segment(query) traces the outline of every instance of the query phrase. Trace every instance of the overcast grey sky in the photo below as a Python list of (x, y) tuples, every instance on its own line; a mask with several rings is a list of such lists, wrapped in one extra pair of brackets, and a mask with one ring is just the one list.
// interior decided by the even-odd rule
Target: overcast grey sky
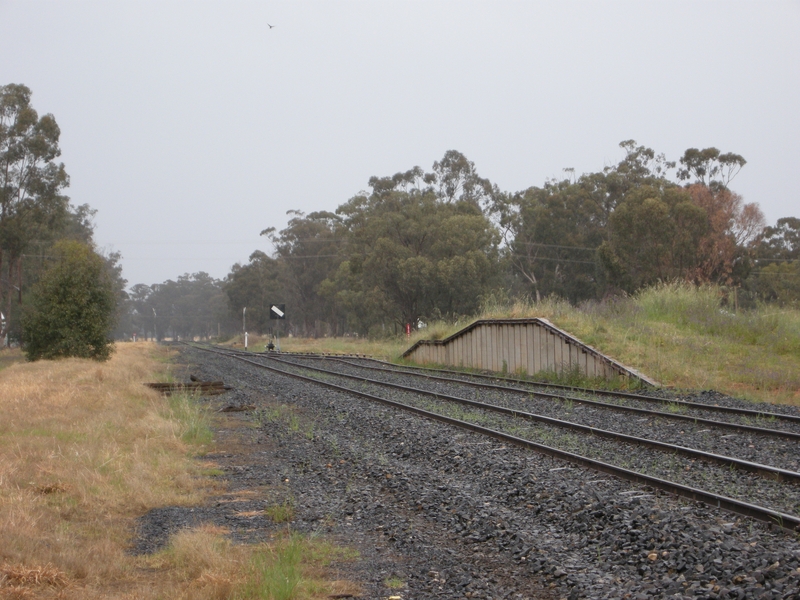
[(107, 250), (121, 250), (128, 283), (157, 283), (202, 270), (220, 279), (257, 249), (272, 251), (261, 229), (286, 226), (286, 210), (332, 210), (366, 187), (369, 176), (390, 174), (419, 165), (427, 169), (449, 149), (458, 149), (474, 162), (479, 172), (505, 190), (517, 191), (562, 175), (562, 168), (574, 167), (578, 173), (596, 171), (621, 159), (620, 140), (634, 139), (676, 161), (687, 147), (713, 147), (742, 154), (749, 162), (730, 186), (749, 202), (759, 202), (770, 224), (782, 216), (800, 216), (800, 2), (678, 2), (326, 1), (72, 1), (0, 0), (0, 84), (23, 83), (33, 90), (33, 104), (40, 114), (53, 113), (61, 128), (62, 159), (71, 177), (72, 202), (97, 208), (96, 241)]

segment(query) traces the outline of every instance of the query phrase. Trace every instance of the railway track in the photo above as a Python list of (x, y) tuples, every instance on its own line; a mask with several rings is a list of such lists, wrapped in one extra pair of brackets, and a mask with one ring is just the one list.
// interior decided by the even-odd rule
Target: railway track
[[(800, 415), (717, 405), (713, 404), (682, 400), (679, 396), (675, 398), (670, 398), (603, 389), (586, 388), (511, 377), (506, 375), (481, 373), (470, 371), (395, 364), (363, 355), (319, 354), (303, 353), (284, 353), (283, 356), (294, 358), (333, 361), (365, 369), (426, 377), (433, 380), (437, 379), (436, 373), (450, 375), (438, 379), (449, 381), (459, 380), (468, 385), (475, 385), (479, 387), (496, 387), (502, 389), (518, 389), (513, 386), (526, 386), (526, 389), (544, 396), (570, 398), (577, 401), (584, 400), (579, 396), (567, 396), (563, 394), (548, 394), (545, 390), (550, 389), (601, 397), (608, 397), (620, 400), (638, 401), (643, 403), (660, 405), (668, 409), (681, 409), (703, 411), (714, 413), (739, 415), (751, 419), (800, 424)], [(374, 366), (355, 363), (356, 360), (370, 363)], [(487, 385), (486, 380), (494, 383)]]
[[(575, 463), (645, 485), (795, 530), (800, 530), (797, 487), (800, 476), (797, 472), (775, 466), (707, 452), (693, 448), (583, 425), (525, 411), (434, 391), (310, 366), (302, 357), (292, 356), (261, 355), (201, 347), (199, 348), (245, 362), (254, 366), (382, 403)], [(667, 478), (652, 473), (665, 470), (652, 465), (670, 465)], [(675, 456), (687, 457), (690, 461), (675, 462)], [(635, 455), (637, 464), (628, 464), (626, 459)], [(642, 468), (642, 461), (651, 463), (650, 469)], [(392, 400), (384, 396), (387, 389), (391, 390)], [(730, 494), (723, 493), (721, 488), (729, 490)]]
[[(584, 431), (608, 429), (637, 438), (650, 438), (676, 446), (689, 446), (708, 453), (735, 457), (747, 463), (770, 465), (778, 470), (795, 472), (800, 470), (800, 451), (792, 441), (796, 432), (789, 432), (720, 421), (683, 416), (677, 421), (671, 413), (638, 408), (632, 411), (627, 407), (557, 394), (536, 394), (524, 389), (438, 377), (432, 378), (420, 373), (409, 374), (406, 370), (368, 367), (345, 360), (334, 359), (330, 364), (339, 365), (347, 372), (361, 376), (365, 369), (369, 372), (376, 372), (386, 381), (405, 384), (409, 376), (417, 376), (418, 386), (445, 396), (453, 393), (442, 390), (455, 388), (458, 394), (481, 402), (498, 404), (518, 412), (532, 412), (564, 421), (587, 426)], [(622, 418), (609, 418), (609, 411), (621, 413)], [(625, 412), (638, 413), (636, 420), (626, 416)], [(282, 359), (297, 361), (298, 357), (282, 355)]]
[[(438, 377), (431, 378), (416, 373), (416, 385), (432, 391), (455, 390), (460, 395), (485, 402), (494, 402), (513, 409), (537, 413), (597, 428), (604, 428), (639, 437), (655, 437), (660, 441), (682, 446), (690, 445), (711, 453), (731, 455), (750, 462), (763, 463), (791, 471), (800, 471), (800, 449), (795, 442), (797, 432), (784, 429), (773, 429), (687, 415), (674, 415), (670, 412), (623, 406), (560, 394), (541, 394), (524, 389)], [(366, 368), (366, 373), (374, 373), (384, 381), (407, 382), (410, 375), (404, 370)], [(365, 366), (347, 361), (336, 361), (328, 364), (339, 365), (338, 369), (357, 375), (365, 373)], [(797, 427), (789, 419), (787, 427)]]
[[(360, 369), (386, 373), (398, 374), (452, 384), (456, 383), (481, 389), (517, 393), (599, 407), (606, 409), (699, 424), (796, 441), (800, 440), (800, 415), (786, 414), (693, 402), (614, 391), (541, 384), (527, 380), (503, 378), (440, 369), (414, 368), (400, 368), (384, 362), (361, 357), (357, 359), (381, 363), (387, 366), (370, 366), (331, 356), (297, 355), (305, 359), (320, 360), (336, 362)], [(708, 415), (733, 415), (742, 419), (741, 421), (722, 421), (708, 417)], [(548, 392), (541, 389), (555, 388), (584, 394), (580, 396)], [(615, 402), (594, 401), (588, 396), (613, 398)], [(643, 408), (641, 404), (657, 405), (660, 409)], [(449, 373), (451, 377), (432, 375), (436, 372)], [(764, 425), (752, 425), (754, 421)], [(497, 383), (486, 383), (487, 379)]]
[[(529, 412), (519, 407), (508, 407), (455, 396), (435, 391), (357, 376), (350, 375), (324, 369), (316, 369), (314, 371), (328, 375), (351, 377), (357, 381), (408, 391), (442, 400), (477, 408), (504, 415), (556, 426), (565, 427), (578, 432), (626, 442), (679, 454), (695, 459), (701, 459), (761, 475), (770, 479), (795, 483), (800, 483), (800, 473), (782, 468), (703, 451), (683, 446), (609, 430)], [(286, 364), (297, 364), (275, 357), (269, 357), (273, 360)]]
[(457, 377), (461, 377), (495, 381), (511, 385), (518, 384), (526, 385), (538, 388), (548, 388), (595, 395), (634, 400), (655, 404), (684, 406), (688, 408), (703, 409), (719, 413), (737, 414), (755, 418), (774, 419), (789, 422), (800, 423), (800, 415), (777, 413), (765, 410), (756, 410), (737, 407), (729, 407), (691, 401), (686, 401), (679, 398), (669, 398), (611, 390), (586, 388), (552, 383), (538, 382), (528, 379), (522, 379), (499, 375), (416, 366), (407, 366), (399, 367), (395, 364), (365, 356), (353, 356), (346, 359), (333, 355), (315, 355), (307, 354), (309, 358), (347, 361), (355, 359), (366, 361), (380, 365), (379, 369), (401, 370), (405, 373), (442, 373)]

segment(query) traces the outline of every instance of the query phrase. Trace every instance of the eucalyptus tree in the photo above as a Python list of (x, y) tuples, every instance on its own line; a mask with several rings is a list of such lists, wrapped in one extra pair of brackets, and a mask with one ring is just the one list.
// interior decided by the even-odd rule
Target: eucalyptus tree
[(794, 217), (785, 217), (777, 220), (776, 225), (765, 227), (757, 242), (757, 257), (763, 261), (773, 261), (796, 260), (800, 259), (800, 218)]
[(757, 252), (757, 243), (765, 224), (764, 216), (756, 203), (745, 203), (741, 196), (722, 185), (695, 183), (685, 188), (692, 197), (694, 204), (705, 211), (708, 225), (706, 234), (703, 238), (700, 249), (701, 254), (699, 263), (692, 279), (701, 282), (710, 282), (728, 285), (740, 285), (749, 274), (753, 259)]
[[(61, 193), (70, 182), (63, 165), (54, 161), (60, 155), (59, 142), (60, 131), (54, 117), (49, 114), (40, 117), (30, 104), (31, 91), (25, 85), (10, 84), (0, 87), (0, 309), (6, 317), (5, 323), (10, 324), (13, 306), (22, 302), (23, 288), (23, 256), (35, 243), (45, 239), (52, 240), (51, 231), (62, 225), (69, 208), (68, 198)], [(6, 336), (8, 325), (0, 331), (0, 338)]]
[(149, 285), (139, 284), (132, 286), (128, 295), (129, 329), (126, 334), (135, 333), (142, 337), (153, 337), (160, 340), (166, 337), (185, 339), (191, 339), (196, 337), (209, 338), (216, 335), (224, 322), (229, 332), (228, 306), (223, 283), (204, 272), (180, 275), (176, 280), (167, 280), (162, 283)]
[(127, 319), (130, 324), (130, 329), (129, 333), (131, 336), (135, 335), (141, 338), (155, 337), (155, 319), (152, 312), (153, 307), (150, 301), (153, 290), (151, 286), (139, 283), (132, 286), (129, 291), (126, 306), (128, 315)]
[(599, 249), (598, 254), (613, 286), (628, 292), (633, 292), (641, 287), (661, 281), (680, 279), (692, 280), (703, 261), (701, 250), (704, 237), (710, 229), (706, 211), (693, 202), (692, 196), (684, 189), (674, 185), (659, 186), (643, 186), (631, 191), (612, 214), (610, 223), (611, 239), (603, 243)]
[(435, 161), (432, 168), (432, 173), (426, 175), (427, 180), (431, 182), (439, 200), (446, 203), (458, 202), (468, 202), (485, 209), (489, 208), (494, 201), (498, 191), (496, 187), (488, 179), (480, 177), (473, 162), (468, 160), (466, 156), (455, 150), (448, 150), (440, 161)]
[(235, 264), (223, 283), (223, 290), (227, 297), (230, 318), (236, 320), (241, 326), (243, 313), (243, 309), (247, 309), (246, 317), (248, 330), (260, 333), (268, 332), (272, 324), (270, 320), (270, 303), (280, 302), (286, 297), (286, 279), (280, 262), (261, 251), (255, 251), (250, 255), (248, 264)]
[[(47, 268), (50, 254), (49, 250), (58, 239), (70, 239), (92, 245), (93, 229), (92, 219), (96, 211), (85, 204), (73, 208), (63, 191), (69, 184), (69, 178), (62, 163), (58, 163), (60, 130), (53, 115), (49, 114), (40, 117), (30, 103), (31, 91), (25, 85), (9, 84), (0, 87), (0, 310), (5, 318), (0, 326), (0, 339), (5, 339), (10, 327), (19, 328), (19, 311), (17, 307), (22, 304), (26, 290), (36, 282), (40, 273)], [(110, 274), (114, 274), (115, 259), (109, 257)]]
[(566, 297), (574, 302), (619, 290), (632, 291), (643, 285), (669, 278), (682, 278), (698, 282), (737, 283), (747, 276), (750, 250), (763, 225), (763, 216), (755, 203), (747, 204), (726, 186), (747, 161), (733, 153), (722, 154), (715, 148), (687, 150), (681, 159), (676, 182), (669, 176), (677, 164), (632, 140), (619, 143), (626, 154), (621, 161), (598, 172), (546, 183), (519, 193), (505, 195), (503, 201), (495, 205), (506, 239), (506, 254), (515, 274), (525, 285), (521, 287), (537, 298), (551, 293)]
[(528, 293), (538, 301), (544, 296), (554, 294), (578, 301), (595, 295), (597, 284), (597, 267), (594, 255), (603, 238), (603, 229), (600, 224), (604, 219), (602, 211), (585, 186), (565, 180), (558, 182), (548, 182), (542, 188), (534, 187), (509, 197), (514, 209), (501, 219), (507, 238), (505, 252), (515, 274), (521, 281), (517, 286), (517, 292)]
[(274, 297), (270, 301), (287, 303), (291, 308), (290, 324), (306, 335), (316, 337), (330, 332), (337, 333), (338, 317), (335, 310), (320, 292), (320, 286), (338, 267), (341, 260), (342, 237), (341, 218), (336, 214), (325, 211), (313, 212), (307, 215), (300, 211), (291, 210), (287, 213), (292, 216), (286, 228), (278, 232), (273, 228), (264, 229), (260, 234), (268, 237), (275, 246), (275, 258), (279, 261), (284, 283), (282, 297)]
[(775, 225), (764, 228), (755, 245), (754, 269), (746, 284), (761, 300), (772, 301), (785, 305), (800, 306), (800, 217), (784, 217), (777, 220)]
[(601, 295), (606, 292), (607, 272), (597, 254), (602, 243), (610, 241), (612, 233), (610, 225), (615, 210), (632, 191), (646, 185), (661, 187), (667, 184), (666, 175), (675, 165), (649, 148), (639, 145), (633, 139), (619, 143), (626, 155), (619, 163), (597, 172), (575, 177), (573, 169), (564, 169), (570, 177), (559, 180), (550, 180), (540, 187), (535, 186), (514, 194), (499, 195), (491, 210), (495, 212), (506, 242), (504, 250), (517, 281), (516, 291), (529, 294), (538, 300), (544, 296), (555, 294), (576, 302)]
[(717, 148), (711, 147), (700, 150), (696, 148), (690, 148), (686, 150), (680, 160), (682, 167), (677, 171), (678, 178), (682, 181), (687, 181), (694, 178), (696, 182), (708, 187), (717, 189), (722, 188), (727, 188), (731, 180), (737, 175), (747, 162), (742, 156), (734, 153), (721, 153)]
[(421, 321), (472, 314), (478, 309), (481, 297), (498, 281), (498, 232), (479, 206), (479, 200), (461, 184), (455, 185), (452, 178), (444, 186), (445, 193), (435, 187), (441, 176), (435, 172), (418, 177), (420, 170), (406, 172), (417, 178), (412, 186), (404, 176), (371, 179), (372, 194), (359, 194), (337, 209), (347, 238), (342, 252), (344, 259), (334, 277), (324, 286), (330, 297), (350, 313), (350, 325), (364, 331), (378, 324), (402, 326), (407, 323), (415, 327)]

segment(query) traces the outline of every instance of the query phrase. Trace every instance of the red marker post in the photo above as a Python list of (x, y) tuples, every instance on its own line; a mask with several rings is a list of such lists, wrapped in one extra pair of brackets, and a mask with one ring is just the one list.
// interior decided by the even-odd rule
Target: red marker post
[(410, 339), (411, 327), (410, 323), (406, 323), (405, 328), (407, 339)]

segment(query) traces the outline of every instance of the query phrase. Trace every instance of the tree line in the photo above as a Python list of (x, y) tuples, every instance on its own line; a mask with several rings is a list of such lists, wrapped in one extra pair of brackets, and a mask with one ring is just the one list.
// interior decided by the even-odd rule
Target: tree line
[(105, 359), (110, 355), (110, 339), (114, 322), (125, 309), (125, 281), (122, 277), (118, 253), (102, 256), (95, 249), (92, 218), (96, 211), (86, 204), (74, 206), (65, 192), (70, 180), (63, 163), (58, 162), (60, 130), (53, 114), (39, 115), (31, 104), (31, 90), (22, 84), (0, 85), (0, 345), (23, 341), (31, 359), (64, 356), (83, 356)]
[[(689, 149), (675, 162), (632, 140), (621, 142), (622, 160), (597, 172), (580, 174), (565, 168), (562, 176), (517, 192), (504, 191), (479, 173), (474, 163), (457, 150), (448, 151), (426, 171), (418, 166), (392, 175), (370, 177), (366, 188), (331, 211), (289, 211), (290, 220), (282, 231), (268, 226), (261, 233), (272, 249), (254, 251), (246, 263), (236, 263), (222, 280), (200, 271), (158, 284), (139, 283), (126, 291), (117, 254), (101, 256), (93, 244), (92, 207), (72, 204), (65, 191), (70, 182), (63, 163), (58, 163), (60, 131), (53, 115), (39, 116), (30, 103), (31, 91), (23, 85), (11, 84), (0, 88), (0, 340), (25, 341), (29, 347), (70, 347), (57, 341), (27, 337), (26, 331), (46, 335), (57, 319), (78, 322), (66, 307), (87, 303), (70, 291), (70, 284), (89, 276), (105, 298), (97, 300), (112, 316), (98, 325), (98, 315), (81, 316), (95, 321), (75, 330), (96, 332), (92, 341), (83, 340), (83, 353), (107, 356), (97, 339), (97, 330), (107, 337), (208, 338), (243, 331), (304, 335), (388, 335), (438, 319), (455, 321), (475, 314), (487, 298), (541, 298), (555, 294), (575, 304), (628, 293), (661, 281), (684, 280), (698, 284), (713, 283), (736, 289), (742, 305), (763, 301), (795, 306), (800, 300), (800, 218), (786, 217), (767, 227), (760, 209), (731, 190), (731, 182), (746, 163), (743, 156), (713, 148)], [(270, 303), (286, 304), (287, 320), (279, 322), (270, 319)]]
[[(624, 155), (618, 164), (580, 176), (565, 168), (563, 177), (517, 192), (506, 192), (478, 173), (475, 164), (453, 149), (427, 171), (417, 167), (394, 175), (370, 177), (367, 188), (332, 211), (292, 212), (285, 229), (265, 228), (261, 233), (272, 244), (272, 252), (255, 251), (246, 264), (235, 264), (225, 279), (215, 281), (203, 272), (139, 290), (135, 312), (146, 326), (157, 303), (170, 314), (163, 319), (162, 333), (183, 331), (183, 335), (241, 331), (244, 308), (250, 332), (283, 331), (305, 336), (394, 334), (436, 319), (456, 320), (476, 313), (486, 297), (541, 299), (554, 294), (578, 303), (626, 293), (663, 281), (683, 280), (699, 284), (712, 283), (736, 289), (741, 305), (761, 301), (791, 304), (800, 301), (800, 219), (782, 217), (775, 226), (767, 227), (761, 210), (729, 188), (732, 180), (747, 163), (742, 156), (712, 148), (687, 150), (675, 163), (630, 139), (620, 144)], [(199, 309), (184, 314), (166, 307), (183, 291), (215, 314), (216, 325), (204, 320)], [(285, 324), (270, 320), (270, 303), (286, 303), (288, 315)], [(187, 329), (178, 324), (197, 318), (197, 325)]]

